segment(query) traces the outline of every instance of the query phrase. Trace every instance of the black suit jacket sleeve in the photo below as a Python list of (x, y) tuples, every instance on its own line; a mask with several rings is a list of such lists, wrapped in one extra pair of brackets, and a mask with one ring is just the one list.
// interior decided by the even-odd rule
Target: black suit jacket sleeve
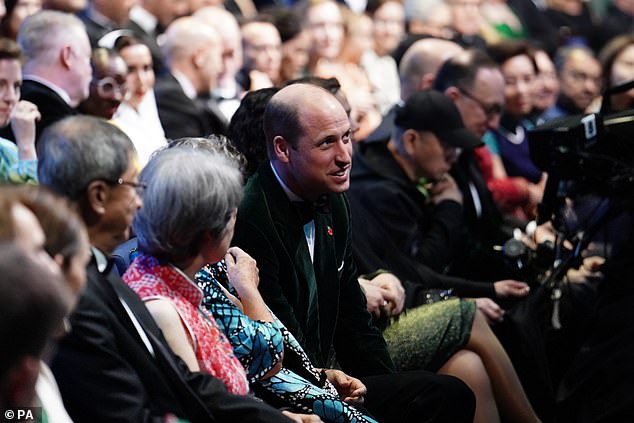
[[(169, 413), (193, 422), (223, 422), (246, 421), (269, 422), (289, 421), (276, 410), (251, 398), (234, 396), (227, 391), (222, 382), (205, 373), (190, 372), (183, 361), (171, 352), (160, 330), (139, 298), (113, 273), (107, 278), (98, 272), (94, 263), (89, 266), (87, 285), (71, 318), (72, 331), (61, 342), (51, 365), (68, 411), (75, 422), (161, 422)], [(119, 299), (123, 299), (146, 333), (153, 348), (153, 356), (141, 339)]]
[[(51, 365), (68, 411), (74, 421), (134, 422), (161, 422), (168, 411), (183, 416), (177, 406), (169, 407), (169, 397), (163, 398), (166, 407), (153, 409), (151, 395), (146, 388), (139, 374), (142, 369), (134, 369), (133, 362), (140, 359), (150, 362), (154, 359), (140, 347), (130, 350), (127, 346), (134, 339), (129, 335), (124, 335), (129, 339), (122, 339), (117, 334), (118, 329), (108, 315), (103, 306), (91, 293), (87, 291), (82, 297), (71, 319), (72, 333), (61, 341), (57, 355)], [(162, 385), (166, 382), (157, 374), (154, 378), (154, 383)], [(127, 357), (123, 355), (134, 351), (135, 357)]]

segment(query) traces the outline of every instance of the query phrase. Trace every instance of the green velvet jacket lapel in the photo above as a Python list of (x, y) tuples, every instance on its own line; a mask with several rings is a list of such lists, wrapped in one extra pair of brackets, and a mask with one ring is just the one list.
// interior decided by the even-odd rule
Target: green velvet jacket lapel
[(273, 173), (269, 164), (261, 166), (259, 170), (259, 180), (266, 195), (268, 213), (270, 213), (273, 224), (289, 256), (296, 271), (298, 290), (303, 294), (304, 302), (307, 306), (305, 310), (295, 310), (296, 316), (304, 325), (303, 331), (307, 334), (319, 334), (319, 337), (307, 336), (305, 341), (310, 349), (321, 350), (324, 354), (322, 338), (322, 331), (320, 326), (321, 314), (319, 310), (318, 287), (315, 272), (306, 240), (300, 215), (289, 199)]
[(300, 289), (307, 294), (306, 302), (309, 306), (306, 312), (306, 333), (319, 333), (319, 338), (311, 341), (318, 343), (322, 356), (322, 360), (326, 360), (333, 340), (339, 305), (339, 281), (337, 271), (341, 266), (337, 259), (332, 213), (317, 212), (315, 218), (315, 241), (314, 262), (310, 257), (301, 219), (297, 210), (289, 200), (272, 171), (269, 165), (259, 169), (261, 186), (268, 195), (268, 208), (277, 231), (295, 266)]

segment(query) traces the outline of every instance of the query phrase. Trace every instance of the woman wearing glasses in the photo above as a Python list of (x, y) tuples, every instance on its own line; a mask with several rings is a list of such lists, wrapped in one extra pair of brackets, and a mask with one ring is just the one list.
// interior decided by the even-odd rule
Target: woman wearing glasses
[(111, 119), (114, 115), (122, 101), (128, 97), (128, 89), (126, 83), (128, 71), (125, 61), (122, 58), (116, 51), (103, 48), (96, 48), (91, 55), (91, 64), (93, 71), (93, 77), (90, 84), (90, 88), (89, 97), (79, 104), (79, 109), (82, 113), (107, 119)]

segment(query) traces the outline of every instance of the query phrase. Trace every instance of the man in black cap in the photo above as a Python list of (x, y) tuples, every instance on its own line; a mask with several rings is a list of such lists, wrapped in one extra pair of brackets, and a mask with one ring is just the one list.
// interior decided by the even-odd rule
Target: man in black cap
[[(395, 129), (391, 138), (387, 143), (375, 143), (359, 151), (359, 161), (355, 162), (353, 177), (355, 190), (364, 186), (372, 192), (373, 201), (368, 211), (381, 219), (383, 225), (394, 239), (399, 239), (418, 260), (437, 271), (442, 271), (450, 263), (453, 253), (453, 246), (460, 234), (460, 225), (462, 221), (462, 195), (449, 172), (458, 155), (459, 149), (470, 149), (482, 143), (464, 127), (459, 112), (451, 102), (440, 93), (432, 92), (421, 92), (414, 94), (395, 114)], [(376, 197), (385, 193), (386, 198)]]
[[(438, 91), (422, 91), (414, 94), (396, 111), (394, 129), (390, 140), (361, 143), (354, 156), (349, 193), (353, 218), (353, 243), (354, 255), (361, 273), (368, 273), (381, 269), (389, 269), (402, 281), (407, 292), (407, 307), (419, 305), (421, 290), (432, 288), (453, 288), (455, 294), (460, 296), (497, 298), (526, 295), (528, 291), (525, 284), (508, 280), (491, 283), (478, 282), (444, 275), (444, 270), (456, 257), (456, 245), (461, 242), (463, 218), (462, 195), (449, 172), (461, 149), (472, 149), (481, 144), (480, 140), (464, 126), (460, 113), (451, 100)], [(495, 310), (483, 310), (491, 320), (502, 317), (498, 306)]]

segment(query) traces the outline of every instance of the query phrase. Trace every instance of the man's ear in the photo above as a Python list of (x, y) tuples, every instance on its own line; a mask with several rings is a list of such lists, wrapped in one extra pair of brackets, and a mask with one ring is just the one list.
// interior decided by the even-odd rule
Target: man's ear
[(419, 137), (420, 139), (420, 135), (417, 130), (412, 129), (408, 129), (402, 134), (402, 139), (403, 147), (405, 151), (410, 157), (414, 155), (415, 149), (415, 144)]
[(448, 98), (454, 102), (459, 98), (461, 97), (461, 95), (460, 91), (457, 87), (453, 86), (451, 86), (446, 89), (444, 93)]
[(425, 73), (419, 80), (418, 88), (417, 86), (418, 91), (424, 91), (432, 89), (435, 79), (435, 74), (433, 73)]
[(107, 202), (109, 193), (108, 186), (104, 181), (98, 180), (94, 180), (88, 184), (85, 194), (86, 202), (90, 212), (100, 216), (106, 213), (106, 203)]
[(192, 53), (191, 60), (195, 68), (198, 69), (202, 68), (204, 66), (205, 58), (204, 49), (202, 48), (198, 48)]
[(275, 155), (279, 161), (284, 163), (288, 163), (290, 159), (290, 150), (291, 146), (284, 137), (280, 136), (276, 136), (273, 140), (273, 146)]
[(66, 68), (70, 69), (71, 67), (71, 57), (73, 53), (72, 47), (70, 45), (66, 45), (60, 49), (59, 54), (59, 59), (61, 64)]

